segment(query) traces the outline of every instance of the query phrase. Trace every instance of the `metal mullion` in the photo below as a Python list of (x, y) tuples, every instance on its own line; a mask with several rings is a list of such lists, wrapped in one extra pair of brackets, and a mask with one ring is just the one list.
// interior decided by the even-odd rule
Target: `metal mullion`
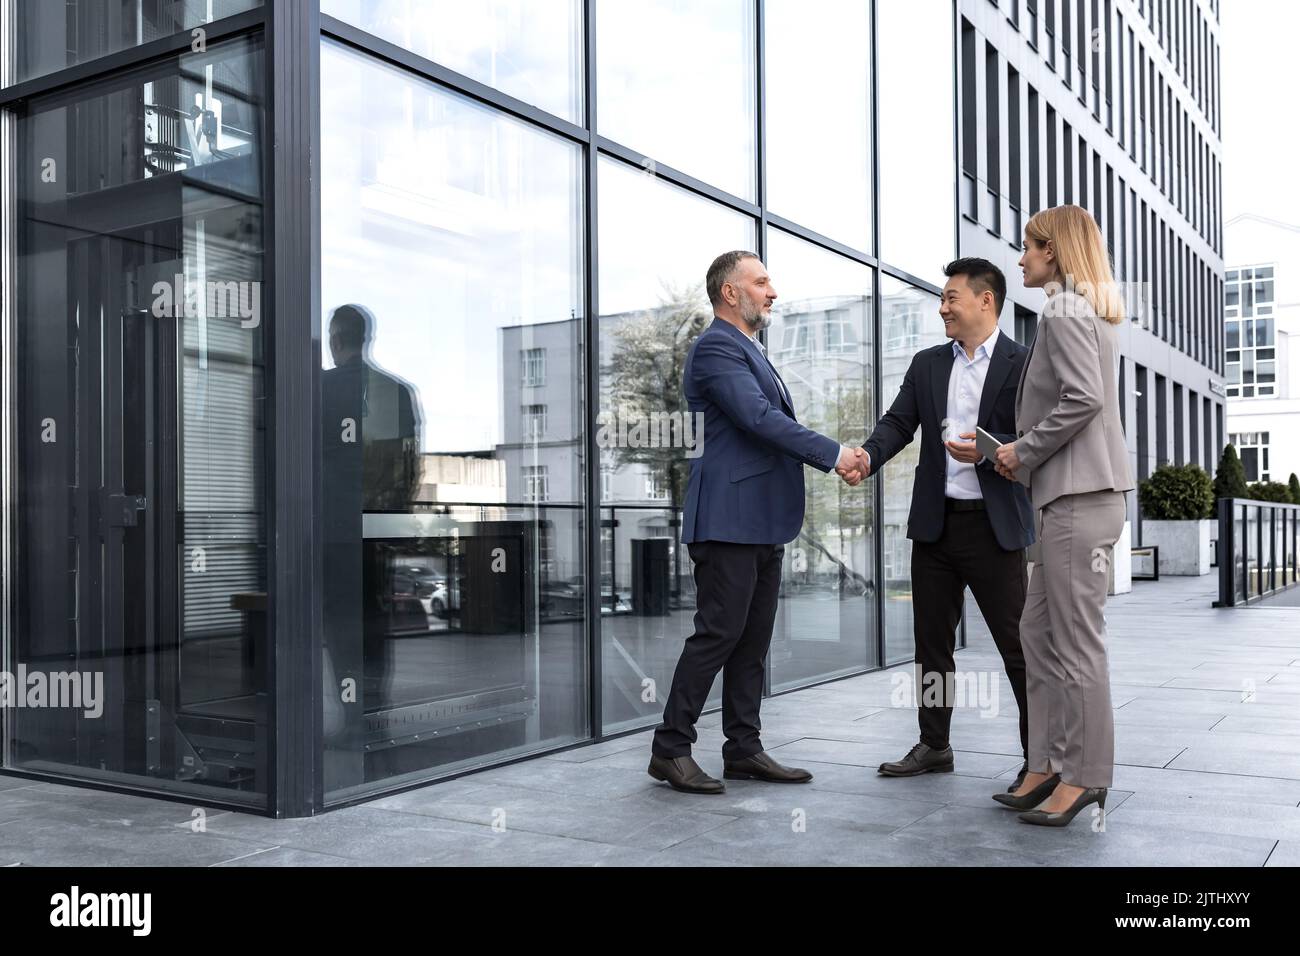
[[(549, 130), (575, 142), (590, 143), (594, 128), (591, 119), (592, 101), (588, 101), (585, 113), (587, 126), (579, 125), (448, 68), (411, 51), (332, 16), (320, 14), (321, 35), (412, 74), (464, 95), (478, 102)], [(594, 38), (589, 38), (587, 48), (589, 57), (594, 47)]]
[[(765, 0), (755, 0), (754, 8), (755, 42), (754, 48), (755, 58), (755, 196), (758, 207), (758, 219), (756, 223), (755, 250), (761, 262), (768, 263), (769, 249), (767, 238), (769, 218), (767, 207), (766, 184), (766, 112), (765, 15)], [(770, 640), (764, 663), (762, 696), (767, 698), (773, 695), (771, 644)], [(768, 342), (767, 330), (758, 331), (765, 348)]]
[(306, 816), (323, 809), (322, 736), (322, 592), (323, 572), (319, 420), (321, 349), (320, 280), (320, 37), (318, 0), (274, 0), (267, 28), (263, 75), (267, 97), (263, 153), (264, 199), (264, 279), (270, 284), (265, 294), (277, 321), (267, 327), (268, 394), (273, 398), (267, 421), (266, 451), (268, 484), (267, 523), (270, 533), (267, 574), (270, 639), (269, 670), (268, 813), (278, 817)]
[(753, 202), (743, 199), (671, 167), (664, 165), (653, 158), (602, 136), (596, 135), (594, 141), (600, 152), (637, 167), (643, 172), (653, 173), (656, 177), (677, 185), (735, 211), (757, 218), (762, 214), (759, 206)]
[(584, 355), (585, 381), (584, 385), (587, 471), (586, 476), (587, 501), (585, 510), (586, 532), (585, 562), (586, 576), (588, 706), (591, 740), (604, 738), (603, 701), (603, 625), (601, 604), (602, 592), (600, 568), (602, 511), (599, 446), (596, 439), (600, 397), (598, 256), (598, 196), (597, 179), (599, 155), (595, 145), (597, 108), (596, 45), (596, 0), (586, 0), (584, 7), (585, 52), (584, 61), (584, 167), (585, 171), (584, 194), (585, 233), (584, 238)]
[[(882, 288), (879, 264), (880, 246), (880, 214), (878, 58), (878, 13), (876, 0), (871, 0), (869, 18), (870, 84), (871, 178), (871, 247), (874, 257), (872, 307), (871, 311), (873, 366), (872, 396), (873, 418), (878, 417), (883, 401)], [(883, 573), (884, 484), (880, 471), (871, 476), (874, 483), (874, 506), (872, 515), (875, 569), (876, 667), (881, 668), (888, 666), (887, 654), (885, 601), (887, 597)]]
[(902, 269), (882, 262), (880, 266), (881, 271), (891, 276), (938, 296), (942, 296), (942, 288), (929, 281), (916, 276)]
[(0, 91), (0, 109), (33, 97), (63, 91), (140, 67), (170, 59), (181, 53), (192, 52), (193, 31), (202, 28), (207, 46), (264, 27), (270, 15), (270, 6), (259, 7), (185, 30), (172, 35), (102, 56), (48, 75), (21, 82)]

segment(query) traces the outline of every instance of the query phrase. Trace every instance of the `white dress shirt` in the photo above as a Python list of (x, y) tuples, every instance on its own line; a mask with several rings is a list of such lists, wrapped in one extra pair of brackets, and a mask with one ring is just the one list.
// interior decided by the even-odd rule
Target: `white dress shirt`
[[(973, 359), (968, 357), (962, 345), (956, 340), (952, 341), (953, 365), (948, 385), (946, 416), (950, 426), (944, 439), (967, 442), (973, 439), (961, 439), (957, 435), (975, 431), (985, 379), (1000, 332), (995, 326), (994, 332), (975, 350)], [(983, 497), (974, 465), (956, 461), (946, 450), (946, 472), (945, 497), (958, 499), (979, 499)]]

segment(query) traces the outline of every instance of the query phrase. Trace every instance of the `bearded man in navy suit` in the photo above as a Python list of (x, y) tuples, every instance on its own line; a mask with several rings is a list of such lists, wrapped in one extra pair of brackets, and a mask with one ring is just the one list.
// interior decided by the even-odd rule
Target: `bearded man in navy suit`
[(803, 784), (813, 778), (806, 770), (783, 767), (763, 751), (759, 717), (766, 659), (775, 618), (784, 546), (800, 533), (804, 512), (804, 464), (837, 474), (855, 486), (866, 476), (866, 454), (798, 424), (788, 389), (767, 357), (757, 334), (770, 323), (770, 311), (777, 294), (762, 261), (752, 252), (736, 251), (718, 256), (707, 271), (706, 289), (716, 317), (691, 348), (684, 367), (683, 388), (693, 420), (703, 415), (702, 455), (692, 460), (684, 511), (682, 538), (692, 559), (697, 590), (695, 633), (686, 640), (675, 671), (661, 726), (655, 730), (648, 774), (686, 793), (722, 793), (726, 785), (705, 773), (691, 757), (696, 724), (718, 670), (723, 671), (724, 778)]

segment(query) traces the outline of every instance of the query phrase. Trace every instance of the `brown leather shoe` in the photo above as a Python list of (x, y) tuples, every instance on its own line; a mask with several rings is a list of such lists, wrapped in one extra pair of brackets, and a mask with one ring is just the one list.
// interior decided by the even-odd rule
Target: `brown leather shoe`
[(807, 783), (813, 779), (813, 775), (805, 769), (784, 767), (764, 752), (760, 752), (738, 761), (724, 761), (724, 778), (729, 779), (755, 779), (769, 782), (788, 783)]
[(706, 794), (722, 794), (725, 790), (725, 783), (706, 774), (690, 756), (667, 758), (652, 754), (647, 773), (657, 780), (665, 781), (674, 789), (684, 792)]
[(954, 762), (953, 753), (950, 746), (938, 751), (922, 743), (917, 743), (905, 757), (898, 761), (882, 763), (877, 770), (880, 775), (896, 777), (912, 776), (930, 772), (946, 773), (954, 771)]

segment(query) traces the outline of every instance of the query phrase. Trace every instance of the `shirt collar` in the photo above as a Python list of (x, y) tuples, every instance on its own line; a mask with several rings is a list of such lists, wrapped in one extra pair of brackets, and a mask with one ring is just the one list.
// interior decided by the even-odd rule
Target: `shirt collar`
[[(991, 334), (976, 350), (975, 358), (971, 361), (978, 360), (981, 350), (991, 361), (1000, 333), (1000, 329), (996, 326)], [(954, 358), (960, 356), (965, 358), (965, 351), (959, 341), (954, 339), (951, 344)]]

